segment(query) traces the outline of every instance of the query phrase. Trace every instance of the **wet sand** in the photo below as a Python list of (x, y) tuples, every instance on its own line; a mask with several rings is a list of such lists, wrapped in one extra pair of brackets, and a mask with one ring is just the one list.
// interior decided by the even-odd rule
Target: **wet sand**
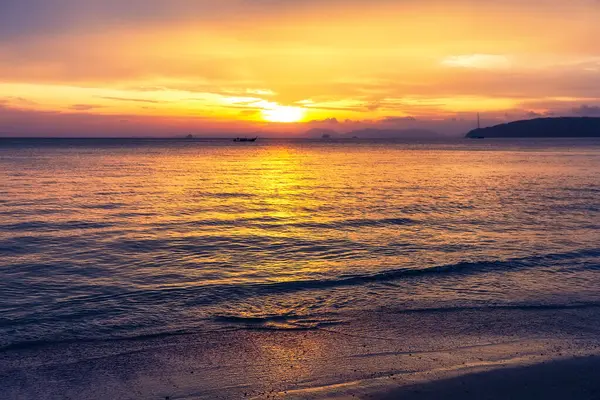
[(184, 335), (170, 335), (126, 340), (50, 343), (33, 346), (0, 350), (0, 391), (6, 399), (167, 399), (284, 399), (288, 400), (349, 399), (600, 399), (600, 372), (599, 308), (590, 307), (578, 309), (522, 310), (480, 310), (449, 312), (389, 313), (368, 313), (351, 322), (313, 330), (259, 327)]
[(555, 399), (600, 400), (600, 357), (595, 356), (549, 362), (525, 367), (502, 369), (481, 373), (472, 374), (433, 382), (392, 389), (387, 391), (369, 394), (366, 398), (381, 400), (428, 400), (432, 399), (461, 400), (496, 400), (543, 399), (550, 400)]

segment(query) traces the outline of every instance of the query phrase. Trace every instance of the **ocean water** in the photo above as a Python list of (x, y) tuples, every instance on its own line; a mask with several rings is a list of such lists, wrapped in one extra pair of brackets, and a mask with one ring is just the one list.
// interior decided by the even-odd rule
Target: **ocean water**
[(138, 338), (236, 330), (290, 330), (335, 329), (376, 311), (379, 315), (464, 310), (536, 310), (594, 308), (600, 306), (600, 142), (585, 140), (511, 141), (505, 140), (428, 142), (360, 141), (335, 142), (262, 140), (256, 143), (234, 143), (227, 141), (109, 140), (1, 140), (0, 145), (0, 349), (26, 348), (33, 345)]

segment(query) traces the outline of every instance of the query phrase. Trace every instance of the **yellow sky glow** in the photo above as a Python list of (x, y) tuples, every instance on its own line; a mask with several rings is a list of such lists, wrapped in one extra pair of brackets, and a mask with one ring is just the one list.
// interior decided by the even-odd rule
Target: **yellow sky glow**
[[(373, 123), (394, 117), (451, 118), (467, 113), (488, 112), (498, 116), (535, 110), (562, 112), (584, 103), (600, 103), (600, 49), (595, 38), (600, 36), (600, 6), (591, 0), (575, 0), (567, 5), (557, 0), (537, 0), (525, 5), (515, 0), (503, 0), (493, 4), (462, 0), (453, 2), (427, 1), (390, 2), (385, 0), (304, 2), (302, 6), (287, 3), (273, 7), (228, 0), (220, 5), (207, 2), (207, 7), (220, 17), (210, 18), (185, 14), (128, 23), (101, 29), (88, 23), (43, 34), (27, 35), (0, 42), (0, 107), (29, 112), (53, 112), (61, 114), (125, 115), (203, 120), (218, 123), (247, 124), (248, 129), (257, 129), (257, 124), (276, 123), (295, 124), (318, 120), (331, 120)], [(248, 15), (235, 11), (242, 6)]]

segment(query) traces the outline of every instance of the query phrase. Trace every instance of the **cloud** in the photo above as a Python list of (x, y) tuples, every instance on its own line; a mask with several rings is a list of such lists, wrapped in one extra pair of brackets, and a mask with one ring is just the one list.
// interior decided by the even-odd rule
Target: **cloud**
[(600, 106), (599, 106), (580, 105), (582, 106), (577, 107), (572, 110), (573, 114), (579, 116), (600, 116)]
[(11, 37), (26, 35), (37, 35), (49, 33), (58, 33), (76, 28), (83, 29), (87, 26), (91, 30), (99, 26), (116, 26), (132, 22), (150, 22), (155, 21), (162, 15), (166, 18), (183, 18), (211, 8), (206, 1), (178, 0), (165, 1), (161, 0), (131, 0), (125, 1), (113, 0), (3, 0), (0, 4), (0, 36)]
[(75, 111), (89, 111), (95, 109), (105, 107), (101, 105), (87, 104), (76, 104), (71, 106), (70, 105), (69, 109)]
[[(231, 136), (232, 132), (249, 133), (258, 130), (265, 130), (264, 136), (282, 137), (280, 135), (297, 136), (311, 128), (333, 128), (341, 132), (346, 132), (358, 129), (422, 129), (434, 131), (446, 135), (462, 136), (476, 125), (476, 116), (471, 113), (456, 113), (445, 118), (421, 116), (417, 118), (393, 117), (376, 120), (368, 118), (358, 119), (342, 119), (329, 118), (285, 126), (245, 120), (227, 121), (199, 117), (190, 115), (178, 117), (162, 115), (104, 114), (83, 113), (76, 110), (64, 111), (39, 111), (16, 108), (12, 108), (0, 99), (0, 136), (71, 136), (92, 137), (100, 135), (114, 137), (154, 136), (160, 137), (184, 136), (192, 132), (198, 136)], [(482, 115), (482, 125), (487, 126), (522, 119), (528, 116), (532, 118), (554, 115), (574, 115), (573, 111), (591, 113), (600, 112), (600, 107), (587, 105), (573, 109), (573, 105), (564, 105), (565, 108), (546, 111), (529, 111), (525, 109), (515, 109), (499, 112), (487, 112)], [(241, 110), (242, 116), (247, 117), (252, 113), (258, 113), (258, 110)]]
[(273, 96), (277, 94), (273, 91), (268, 89), (246, 89), (245, 93), (248, 94), (264, 96)]
[(365, 108), (370, 111), (374, 111), (378, 110), (381, 106), (381, 103), (378, 101), (374, 101), (365, 105)]
[(315, 124), (338, 124), (339, 122), (337, 118), (326, 118), (322, 120), (313, 120), (308, 123)]
[(448, 56), (440, 62), (443, 66), (455, 68), (491, 69), (505, 69), (510, 68), (512, 64), (510, 58), (504, 55), (484, 54), (469, 54), (465, 55), (458, 55)]
[[(533, 111), (529, 111), (525, 113), (525, 117), (528, 118), (536, 118), (543, 117), (544, 115), (544, 113), (541, 113)], [(508, 114), (507, 115), (508, 117)]]
[(32, 100), (23, 97), (17, 96), (6, 96), (8, 97), (0, 98), (0, 104), (8, 104), (13, 106), (22, 107), (27, 107), (36, 106), (39, 104), (38, 103)]
[(389, 116), (382, 119), (382, 122), (387, 123), (411, 122), (413, 122), (417, 121), (417, 118), (410, 116), (397, 117), (393, 116)]
[(112, 100), (130, 102), (153, 103), (156, 104), (162, 103), (166, 103), (164, 101), (152, 100), (147, 99), (127, 98), (118, 97), (106, 96), (98, 96), (98, 98), (101, 98), (107, 100)]
[(136, 137), (143, 136), (166, 137), (186, 134), (190, 132), (209, 132), (216, 135), (228, 136), (233, 129), (250, 130), (250, 126), (241, 124), (193, 117), (171, 117), (148, 115), (144, 116), (127, 114), (99, 115), (74, 111), (61, 112), (57, 111), (41, 111), (12, 108), (0, 103), (0, 135), (16, 137), (20, 136), (53, 137), (95, 137), (99, 136), (120, 137)]
[(255, 116), (261, 113), (259, 109), (245, 109), (239, 112), (239, 114), (240, 116), (247, 117)]

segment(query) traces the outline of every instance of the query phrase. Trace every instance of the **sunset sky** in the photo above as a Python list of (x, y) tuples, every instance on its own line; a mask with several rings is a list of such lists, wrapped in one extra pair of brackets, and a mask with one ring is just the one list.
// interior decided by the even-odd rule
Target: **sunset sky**
[(600, 0), (591, 0), (245, 0), (0, 0), (0, 135), (145, 136), (193, 134), (215, 136), (233, 132), (265, 132), (290, 136), (316, 127), (346, 131), (364, 127), (432, 129), (447, 134), (461, 134), (472, 128), (478, 111), (486, 124), (545, 115), (600, 115)]

